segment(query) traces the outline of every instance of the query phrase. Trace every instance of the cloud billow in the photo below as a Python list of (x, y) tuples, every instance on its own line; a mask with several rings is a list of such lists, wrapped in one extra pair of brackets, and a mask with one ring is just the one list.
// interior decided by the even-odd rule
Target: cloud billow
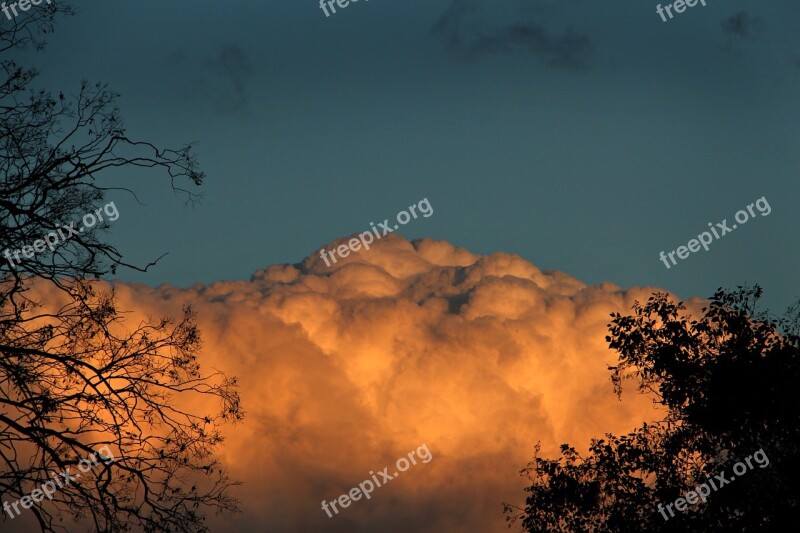
[[(128, 318), (177, 314), (186, 303), (196, 310), (204, 342), (201, 364), (239, 377), (247, 418), (242, 425), (228, 429), (221, 459), (244, 484), (238, 491), (244, 513), (217, 526), (251, 531), (507, 531), (501, 503), (523, 504), (525, 480), (517, 473), (531, 458), (534, 443), (541, 441), (543, 453), (555, 454), (563, 441), (587, 445), (591, 436), (630, 430), (645, 419), (657, 417), (649, 400), (630, 393), (619, 403), (612, 389), (607, 368), (616, 358), (604, 342), (610, 312), (629, 310), (635, 299), (645, 300), (654, 288), (623, 289), (608, 283), (593, 287), (558, 271), (542, 271), (516, 255), (499, 253), (483, 257), (444, 242), (425, 239), (411, 242), (393, 233), (366, 251), (356, 252), (329, 268), (315, 252), (298, 265), (274, 265), (255, 273), (250, 281), (224, 281), (185, 288), (116, 284), (120, 308), (138, 310)], [(320, 508), (321, 501), (341, 493), (423, 442), (437, 460), (409, 471), (366, 501), (330, 519)]]

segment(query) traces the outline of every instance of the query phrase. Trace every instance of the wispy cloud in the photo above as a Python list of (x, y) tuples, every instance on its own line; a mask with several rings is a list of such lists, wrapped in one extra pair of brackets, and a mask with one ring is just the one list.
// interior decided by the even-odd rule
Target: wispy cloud
[(589, 38), (571, 28), (558, 31), (548, 29), (543, 22), (529, 20), (485, 27), (480, 24), (480, 5), (474, 0), (454, 0), (433, 25), (432, 30), (448, 47), (469, 57), (494, 54), (521, 53), (530, 53), (550, 66), (577, 69), (588, 68), (593, 45)]
[(742, 39), (750, 39), (763, 30), (763, 21), (758, 17), (754, 17), (747, 10), (742, 10), (725, 19), (721, 23), (722, 30), (725, 34), (734, 37)]
[(559, 34), (551, 33), (537, 23), (530, 22), (510, 25), (496, 30), (492, 33), (479, 35), (468, 47), (469, 52), (475, 54), (485, 53), (492, 54), (520, 51), (529, 51), (551, 66), (580, 69), (588, 66), (588, 55), (591, 49), (591, 44), (588, 38), (569, 29)]
[(462, 35), (463, 32), (462, 27), (465, 17), (470, 13), (474, 13), (478, 10), (478, 6), (474, 0), (454, 0), (445, 12), (437, 19), (432, 28), (433, 33), (438, 35), (444, 38), (448, 46), (455, 47), (459, 47), (463, 46)]
[(248, 109), (251, 100), (247, 87), (255, 72), (255, 68), (248, 54), (238, 45), (224, 44), (217, 47), (213, 54), (200, 61), (191, 61), (186, 53), (176, 51), (167, 55), (166, 60), (173, 68), (191, 68), (192, 75), (184, 94), (188, 98), (199, 99), (209, 103), (216, 112), (224, 114), (242, 113)]
[(226, 84), (227, 90), (220, 102), (222, 111), (242, 111), (246, 109), (249, 103), (249, 96), (245, 86), (252, 76), (254, 71), (253, 65), (248, 55), (239, 46), (227, 44), (221, 45), (213, 59), (206, 61), (206, 65)]

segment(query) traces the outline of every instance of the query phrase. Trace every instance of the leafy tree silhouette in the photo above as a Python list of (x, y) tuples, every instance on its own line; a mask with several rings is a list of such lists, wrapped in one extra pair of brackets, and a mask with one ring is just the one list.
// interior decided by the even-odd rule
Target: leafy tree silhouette
[[(614, 389), (620, 396), (623, 382), (636, 381), (640, 393), (649, 394), (667, 412), (662, 422), (644, 425), (627, 435), (592, 439), (586, 458), (569, 445), (561, 445), (561, 457), (552, 459), (537, 457), (521, 472), (532, 481), (524, 509), (505, 504), (509, 526), (518, 522), (529, 532), (688, 532), (754, 532), (791, 530), (800, 497), (798, 458), (800, 401), (797, 388), (800, 381), (800, 322), (797, 304), (778, 318), (756, 308), (763, 291), (758, 285), (729, 291), (717, 290), (700, 320), (690, 319), (682, 302), (675, 303), (664, 293), (655, 293), (645, 305), (634, 304), (632, 316), (613, 315), (606, 340), (619, 354), (618, 366), (610, 367)], [(731, 482), (712, 491), (706, 502), (699, 501), (666, 520), (658, 506), (671, 503), (722, 472)], [(731, 475), (731, 466), (761, 449), (770, 461), (766, 469), (756, 465), (740, 477)]]
[[(17, 265), (0, 258), (0, 499), (34, 516), (40, 530), (153, 531), (203, 531), (206, 510), (225, 512), (237, 509), (228, 489), (233, 483), (212, 456), (221, 439), (219, 425), (242, 418), (235, 381), (219, 373), (202, 372), (196, 356), (201, 342), (190, 308), (177, 320), (166, 319), (129, 324), (115, 303), (114, 292), (100, 293), (93, 281), (125, 264), (118, 249), (103, 240), (104, 223), (77, 234), (56, 247), (25, 254), (24, 247), (95, 210), (106, 195), (105, 177), (122, 166), (164, 171), (173, 189), (195, 197), (181, 185), (199, 186), (203, 178), (188, 146), (173, 151), (128, 138), (115, 105), (116, 95), (105, 86), (84, 83), (73, 97), (32, 89), (37, 71), (20, 67), (8, 54), (25, 47), (41, 48), (57, 17), (74, 13), (66, 3), (60, 1), (23, 12), (11, 22), (0, 16), (0, 250), (23, 250), (23, 256)], [(30, 507), (24, 499), (62, 472), (71, 472), (73, 478)], [(104, 461), (88, 472), (79, 464), (97, 451), (110, 452), (114, 462)], [(26, 519), (5, 508), (0, 512), (0, 531), (16, 526)]]

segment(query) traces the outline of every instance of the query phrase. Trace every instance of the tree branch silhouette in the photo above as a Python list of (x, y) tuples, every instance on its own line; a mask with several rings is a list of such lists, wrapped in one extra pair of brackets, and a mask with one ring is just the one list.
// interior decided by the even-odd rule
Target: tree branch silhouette
[[(185, 307), (183, 317), (129, 325), (124, 312), (117, 309), (113, 290), (98, 290), (97, 280), (121, 267), (147, 270), (125, 262), (117, 248), (103, 239), (106, 224), (99, 224), (47, 250), (22, 259), (16, 267), (3, 259), (0, 268), (0, 497), (8, 502), (19, 499), (49, 480), (53, 474), (74, 467), (101, 446), (113, 451), (114, 461), (79, 477), (30, 509), (42, 531), (66, 530), (65, 519), (90, 525), (95, 531), (204, 531), (204, 511), (236, 512), (237, 502), (228, 495), (234, 483), (214, 459), (214, 451), (221, 442), (220, 425), (242, 419), (236, 381), (217, 371), (202, 372), (197, 355), (201, 345), (192, 310)], [(115, 104), (117, 95), (105, 85), (83, 82), (74, 96), (32, 89), (38, 72), (20, 67), (14, 60), (3, 57), (0, 61), (0, 249), (19, 249), (89, 211), (105, 198), (104, 178), (117, 169), (134, 167), (166, 172), (172, 189), (194, 202), (200, 197), (188, 187), (200, 186), (204, 177), (189, 146), (169, 150), (128, 137)], [(0, 54), (31, 46), (41, 49), (58, 16), (75, 14), (70, 6), (61, 2), (32, 9), (10, 23), (0, 21)]]

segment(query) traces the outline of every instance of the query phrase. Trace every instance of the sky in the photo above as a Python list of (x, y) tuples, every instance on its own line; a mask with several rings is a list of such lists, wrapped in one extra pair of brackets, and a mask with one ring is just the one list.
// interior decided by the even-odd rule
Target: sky
[[(222, 460), (240, 480), (243, 514), (217, 526), (250, 531), (507, 531), (500, 503), (524, 501), (522, 469), (539, 441), (546, 456), (564, 441), (585, 447), (593, 435), (624, 432), (657, 415), (648, 400), (631, 393), (618, 402), (607, 377), (614, 358), (604, 339), (610, 312), (625, 312), (660, 288), (687, 300), (695, 312), (717, 288), (757, 282), (765, 288), (765, 301), (776, 313), (800, 298), (798, 232), (800, 80), (800, 4), (792, 1), (709, 0), (662, 22), (654, 2), (625, 0), (361, 0), (326, 16), (315, 0), (218, 2), (173, 0), (169, 2), (80, 1), (78, 16), (61, 21), (46, 50), (19, 56), (41, 70), (40, 86), (73, 92), (82, 79), (108, 82), (118, 93), (129, 136), (172, 147), (192, 141), (206, 177), (201, 204), (191, 206), (157, 173), (122, 169), (107, 182), (135, 188), (137, 200), (119, 191), (109, 195), (121, 213), (109, 236), (129, 261), (142, 265), (168, 252), (149, 272), (121, 271), (115, 283), (122, 307), (142, 319), (179, 311), (188, 302), (198, 310), (206, 364), (240, 377), (247, 419), (242, 427), (229, 429)], [(329, 519), (319, 507), (423, 443), (434, 459), (414, 466), (372, 497)], [(414, 217), (397, 232), (328, 266), (319, 251), (338, 249), (352, 237), (426, 200), (432, 214)], [(674, 252), (722, 221), (731, 231), (666, 267), (658, 254)]]
[[(112, 236), (128, 259), (143, 265), (165, 253), (170, 254), (148, 273), (121, 272), (122, 280), (180, 286), (223, 279), (248, 279), (255, 270), (276, 263), (294, 263), (336, 238), (363, 231), (425, 197), (436, 213), (400, 228), (405, 237), (442, 239), (480, 254), (502, 251), (517, 254), (541, 268), (561, 270), (592, 284), (608, 281), (624, 286), (652, 284), (681, 294), (709, 296), (717, 287), (761, 282), (770, 304), (782, 309), (800, 296), (796, 275), (800, 253), (789, 237), (800, 228), (792, 203), (800, 188), (795, 175), (800, 157), (796, 149), (800, 55), (796, 28), (800, 7), (796, 2), (711, 0), (663, 22), (650, 1), (364, 1), (351, 4), (327, 17), (314, 1), (172, 2), (81, 1), (78, 16), (62, 20), (45, 51), (30, 58), (41, 68), (41, 86), (59, 90), (74, 88), (81, 79), (106, 82), (121, 94), (120, 107), (131, 136), (175, 147), (193, 141), (206, 179), (203, 204), (190, 208), (157, 173), (121, 172), (114, 179), (135, 184), (141, 204), (121, 193), (113, 198), (122, 212)], [(774, 210), (667, 269), (658, 253), (675, 249), (763, 196)]]

